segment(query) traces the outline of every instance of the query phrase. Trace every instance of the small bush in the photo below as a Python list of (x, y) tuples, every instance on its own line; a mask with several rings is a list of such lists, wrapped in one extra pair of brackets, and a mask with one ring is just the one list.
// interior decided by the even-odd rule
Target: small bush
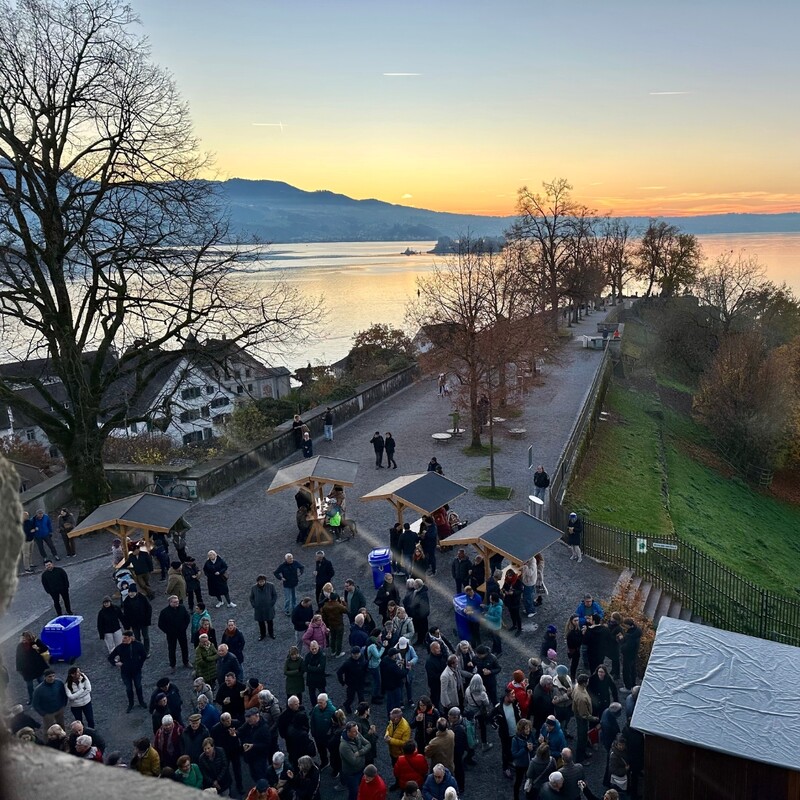
[(172, 460), (182, 458), (194, 458), (187, 449), (177, 447), (171, 437), (164, 434), (152, 432), (147, 432), (136, 435), (119, 437), (109, 437), (105, 442), (103, 448), (103, 459), (105, 463), (164, 465), (169, 464)]
[(8, 459), (30, 465), (51, 475), (58, 471), (62, 468), (62, 461), (52, 458), (47, 447), (35, 441), (29, 441), (18, 436), (4, 438), (0, 438), (0, 453)]

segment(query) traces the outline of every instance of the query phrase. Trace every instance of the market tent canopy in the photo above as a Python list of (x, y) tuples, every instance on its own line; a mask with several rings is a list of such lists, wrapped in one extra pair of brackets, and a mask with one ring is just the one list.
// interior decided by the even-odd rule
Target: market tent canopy
[(458, 547), (472, 544), (481, 549), (488, 549), (502, 555), (513, 563), (522, 564), (561, 538), (561, 532), (557, 529), (525, 512), (518, 511), (490, 514), (486, 515), (464, 527), (447, 538), (447, 545)]
[(276, 493), (284, 489), (303, 484), (310, 481), (316, 484), (339, 484), (343, 486), (353, 486), (359, 465), (358, 462), (324, 456), (317, 456), (296, 463), (278, 470), (267, 490), (268, 494)]
[(182, 516), (192, 506), (191, 502), (152, 493), (140, 493), (99, 506), (68, 534), (69, 538), (75, 538), (97, 530), (108, 529), (121, 538), (124, 551), (127, 555), (127, 536), (129, 531), (141, 528), (147, 541), (150, 532), (168, 533)]
[(420, 474), (401, 476), (368, 493), (361, 498), (362, 501), (387, 500), (398, 508), (400, 514), (403, 507), (409, 507), (423, 514), (430, 514), (466, 493), (467, 488), (435, 472), (427, 472)]
[[(718, 752), (793, 770), (800, 770), (800, 688), (792, 676), (800, 675), (800, 648), (662, 616), (634, 711), (631, 726), (647, 734)], [(759, 742), (769, 743), (767, 747), (754, 746), (754, 735)]]

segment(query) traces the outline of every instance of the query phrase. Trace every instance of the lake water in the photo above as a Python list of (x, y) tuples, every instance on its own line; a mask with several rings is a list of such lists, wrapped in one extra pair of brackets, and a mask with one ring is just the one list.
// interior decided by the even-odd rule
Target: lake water
[[(416, 294), (416, 278), (430, 272), (436, 257), (424, 254), (434, 246), (435, 242), (358, 242), (341, 243), (274, 244), (262, 269), (259, 261), (249, 264), (250, 279), (258, 281), (274, 281), (278, 277), (312, 298), (323, 297), (328, 313), (320, 335), (303, 342), (301, 347), (286, 356), (285, 363), (292, 369), (308, 364), (331, 363), (345, 356), (351, 347), (353, 334), (379, 322), (404, 329), (406, 304)], [(791, 233), (715, 235), (697, 236), (710, 260), (726, 251), (743, 251), (748, 255), (755, 255), (766, 268), (769, 279), (779, 284), (785, 282), (800, 296), (800, 234)], [(423, 252), (419, 255), (405, 256), (400, 253), (407, 248)]]

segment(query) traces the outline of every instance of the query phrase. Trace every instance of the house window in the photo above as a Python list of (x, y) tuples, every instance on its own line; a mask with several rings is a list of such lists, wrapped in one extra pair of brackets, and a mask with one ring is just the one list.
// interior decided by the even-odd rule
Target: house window
[(196, 420), (200, 418), (200, 410), (196, 409), (191, 409), (181, 413), (179, 419), (181, 423), (187, 423)]
[(229, 405), (230, 400), (226, 397), (222, 396), (216, 398), (211, 401), (210, 406), (212, 408), (220, 408)]
[(138, 424), (133, 422), (130, 426), (130, 432), (134, 434), (138, 433)]
[(237, 385), (236, 390), (238, 395), (239, 394), (243, 394), (244, 392), (244, 387), (241, 385)]
[(195, 399), (201, 396), (202, 391), (202, 387), (196, 386), (182, 390), (180, 395), (182, 400), (188, 400)]
[(183, 435), (182, 440), (184, 445), (189, 445), (195, 443), (202, 442), (203, 438), (203, 432), (199, 430)]
[(201, 415), (203, 418), (207, 418), (210, 416), (210, 412), (209, 405), (206, 405), (201, 408)]
[(251, 383), (247, 384), (247, 391), (251, 393), (252, 393), (253, 389), (253, 385), (254, 384)]
[(251, 369), (247, 368), (246, 370), (245, 368), (245, 376), (246, 378), (250, 378), (252, 376), (252, 372)]
[(241, 379), (241, 372), (242, 371), (238, 370), (234, 372), (234, 377), (237, 381)]
[(272, 398), (273, 396), (272, 386), (269, 384), (264, 384), (262, 388), (262, 396), (266, 398)]
[(212, 439), (213, 435), (213, 432), (211, 428), (205, 428), (203, 431), (203, 439), (207, 441)]
[(35, 429), (27, 429), (26, 432), (26, 437), (27, 441), (34, 441), (36, 440), (36, 436)]
[(214, 387), (210, 385), (206, 385), (205, 390), (207, 395), (210, 395), (214, 393)]

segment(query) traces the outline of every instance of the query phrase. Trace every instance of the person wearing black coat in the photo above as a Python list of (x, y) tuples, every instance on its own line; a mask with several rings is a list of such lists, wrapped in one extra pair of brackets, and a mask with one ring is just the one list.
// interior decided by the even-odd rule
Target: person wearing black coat
[(223, 711), (227, 711), (234, 719), (243, 719), (245, 710), (244, 699), (242, 694), (246, 689), (245, 684), (240, 682), (236, 679), (235, 675), (228, 673), (220, 683), (214, 699), (215, 704)]
[[(270, 787), (274, 788), (278, 791), (280, 800), (293, 800), (294, 796), (294, 792), (292, 791), (293, 777), (289, 777), (288, 773), (295, 773), (296, 771), (291, 764), (285, 757), (283, 753), (276, 753), (267, 769), (267, 774), (266, 779)], [(278, 789), (278, 783), (282, 783), (281, 789)], [(281, 761), (276, 761), (276, 759), (284, 759)]]
[(344, 710), (348, 715), (352, 714), (352, 708), (353, 700), (357, 697), (359, 703), (364, 701), (365, 694), (364, 690), (367, 672), (367, 666), (360, 647), (354, 645), (351, 649), (350, 655), (338, 668), (336, 674), (341, 685), (346, 687), (346, 695), (343, 705)]
[(360, 588), (356, 585), (352, 579), (346, 579), (344, 587), (343, 599), (348, 609), (348, 614), (351, 624), (354, 622), (356, 616), (361, 608), (365, 608), (367, 604), (366, 598)]
[(495, 706), (498, 702), (497, 685), (497, 676), (501, 670), (501, 666), (497, 658), (486, 645), (481, 645), (476, 650), (474, 661), (476, 673), (480, 675), (483, 681), (488, 697)]
[(385, 442), (379, 431), (376, 431), (370, 442), (373, 446), (375, 457), (375, 461), (376, 469), (383, 469), (382, 463), (385, 446)]
[(183, 701), (178, 688), (174, 683), (173, 685), (168, 677), (162, 677), (157, 682), (156, 689), (151, 695), (148, 705), (148, 709), (151, 714), (153, 713), (156, 701), (159, 694), (165, 694), (167, 698), (168, 713), (174, 718), (174, 721), (183, 726), (184, 725), (182, 714)]
[(603, 624), (599, 615), (592, 615), (591, 619), (587, 619), (587, 626), (583, 636), (583, 644), (586, 649), (586, 658), (590, 672), (594, 672), (600, 664), (604, 662), (606, 654), (608, 635), (608, 630)]
[(394, 582), (393, 576), (390, 572), (389, 574), (384, 575), (384, 581), (377, 591), (374, 602), (378, 609), (382, 623), (386, 623), (388, 603), (393, 600), (396, 603), (400, 603), (399, 592)]
[(270, 638), (275, 639), (274, 628), (275, 607), (277, 600), (277, 594), (274, 584), (268, 581), (264, 574), (258, 576), (256, 582), (251, 588), (249, 600), (254, 612), (254, 618), (258, 624), (259, 630), (259, 641), (264, 641), (268, 631)]
[(123, 634), (122, 643), (116, 647), (108, 656), (109, 663), (120, 668), (120, 674), (125, 688), (128, 701), (127, 714), (133, 709), (134, 687), (141, 708), (147, 708), (143, 698), (142, 685), (142, 670), (147, 657), (144, 646), (133, 638), (133, 632), (127, 629)]
[(626, 688), (630, 690), (635, 686), (637, 673), (637, 663), (638, 653), (642, 635), (642, 631), (632, 618), (627, 618), (623, 621), (624, 633), (619, 648), (622, 661), (622, 672), (623, 682)]
[(132, 584), (129, 588), (127, 597), (122, 601), (122, 611), (126, 626), (132, 630), (136, 639), (142, 643), (148, 656), (150, 652), (150, 645), (149, 628), (152, 623), (152, 607), (148, 599), (139, 592), (136, 585)]
[(416, 634), (416, 646), (424, 646), (426, 636), (428, 629), (428, 623), (430, 612), (430, 601), (428, 588), (421, 579), (416, 579), (414, 588), (410, 598), (410, 608), (407, 608), (407, 612), (411, 616)]
[(396, 447), (396, 443), (391, 433), (392, 432), (386, 432), (384, 439), (384, 445), (386, 454), (387, 468), (397, 469), (397, 465), (394, 459), (394, 454)]
[(401, 567), (408, 575), (412, 574), (414, 552), (419, 541), (418, 535), (410, 527), (410, 523), (403, 523), (403, 528), (398, 539), (398, 545), (401, 557)]
[(228, 759), (224, 750), (220, 747), (214, 745), (212, 741), (206, 740), (203, 745), (202, 752), (197, 762), (198, 766), (203, 777), (204, 788), (215, 788), (220, 796), (231, 787), (231, 779)]
[(140, 545), (135, 545), (132, 550), (126, 563), (130, 567), (137, 585), (141, 590), (150, 600), (154, 599), (155, 595), (150, 587), (149, 581), (150, 575), (153, 571), (154, 567), (153, 559), (147, 550), (142, 548)]
[(198, 567), (194, 558), (190, 556), (183, 563), (181, 569), (186, 585), (187, 599), (189, 608), (194, 608), (197, 603), (203, 602), (202, 590), (199, 577), (200, 573), (200, 568)]
[(203, 750), (203, 743), (206, 738), (209, 738), (209, 730), (202, 724), (200, 714), (195, 713), (189, 716), (188, 724), (181, 735), (181, 743), (182, 753), (189, 756), (191, 759), (192, 763), (198, 763)]
[(223, 606), (223, 598), (229, 607), (236, 607), (236, 604), (231, 602), (228, 586), (228, 575), (227, 577), (228, 564), (213, 550), (208, 551), (208, 558), (203, 567), (203, 571), (207, 579), (208, 591), (209, 595), (215, 597), (217, 600), (216, 608)]
[(28, 705), (31, 704), (34, 687), (34, 681), (41, 684), (43, 675), (48, 666), (48, 662), (41, 654), (48, 652), (47, 646), (29, 631), (25, 631), (21, 634), (21, 638), (16, 650), (16, 671), (19, 672), (26, 684), (28, 695)]
[(231, 767), (237, 792), (241, 797), (244, 793), (241, 765), (242, 753), (242, 744), (236, 727), (237, 723), (228, 712), (223, 712), (218, 723), (212, 727), (210, 734), (216, 745), (224, 751)]
[[(516, 732), (516, 725), (521, 718), (520, 709), (514, 697), (514, 689), (506, 689), (503, 699), (493, 707), (490, 719), (492, 725), (498, 732), (501, 744), (502, 766), (507, 777), (511, 777), (512, 760), (511, 742)], [(505, 709), (509, 709), (508, 716)]]
[(50, 559), (46, 559), (44, 563), (45, 569), (41, 576), (41, 583), (46, 592), (52, 599), (57, 616), (62, 614), (61, 600), (63, 600), (67, 615), (72, 615), (72, 611), (69, 594), (69, 580), (66, 572), (63, 568), (55, 567)]
[(122, 641), (122, 630), (124, 623), (124, 618), (121, 608), (113, 604), (110, 595), (103, 598), (101, 609), (98, 611), (97, 620), (97, 630), (100, 639), (104, 641), (109, 653)]
[(392, 709), (396, 707), (403, 708), (403, 693), (406, 685), (407, 671), (397, 660), (398, 651), (394, 648), (387, 648), (382, 657), (380, 664), (381, 687), (386, 700), (387, 716)]
[(446, 669), (448, 656), (442, 652), (441, 645), (437, 642), (431, 642), (429, 653), (425, 661), (425, 669), (429, 690), (429, 695), (434, 708), (439, 708), (441, 701), (441, 678), (442, 672)]
[(316, 557), (314, 569), (315, 587), (315, 598), (319, 604), (322, 593), (322, 589), (325, 583), (332, 582), (335, 572), (332, 562), (326, 557), (324, 551), (318, 550), (316, 553)]
[(159, 613), (158, 628), (166, 635), (168, 650), (169, 664), (174, 673), (176, 666), (176, 651), (178, 644), (180, 647), (183, 666), (188, 668), (190, 666), (188, 653), (187, 630), (191, 621), (188, 609), (182, 604), (177, 596), (173, 595), (169, 598), (168, 605)]
[(468, 584), (473, 566), (472, 561), (468, 558), (464, 549), (460, 548), (457, 553), (451, 564), (451, 574), (455, 583), (456, 594), (462, 593), (464, 585)]

